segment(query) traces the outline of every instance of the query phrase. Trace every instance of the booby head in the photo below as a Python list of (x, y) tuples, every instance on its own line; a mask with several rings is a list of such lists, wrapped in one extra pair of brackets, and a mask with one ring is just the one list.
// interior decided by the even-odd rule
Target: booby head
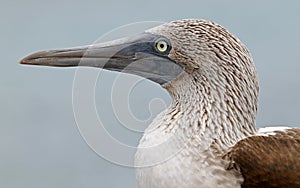
[(255, 124), (255, 118), (257, 110), (258, 88), (258, 83), (256, 71), (250, 54), (246, 47), (235, 37), (229, 33), (226, 29), (219, 25), (209, 21), (194, 19), (189, 19), (170, 22), (148, 30), (141, 34), (109, 42), (79, 47), (45, 51), (35, 53), (26, 57), (20, 61), (21, 64), (55, 66), (65, 67), (72, 66), (85, 66), (96, 67), (114, 71), (124, 72), (141, 76), (153, 81), (161, 85), (168, 90), (174, 100), (190, 99), (186, 103), (198, 100), (201, 95), (205, 97), (206, 103), (211, 105), (211, 107), (216, 107), (216, 111), (226, 111), (231, 112), (234, 120), (239, 122), (244, 127), (251, 124), (251, 126)]

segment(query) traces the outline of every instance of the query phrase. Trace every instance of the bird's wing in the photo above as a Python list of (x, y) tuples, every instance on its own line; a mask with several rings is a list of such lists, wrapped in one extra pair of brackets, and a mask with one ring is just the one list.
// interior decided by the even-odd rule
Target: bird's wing
[(246, 138), (238, 142), (225, 156), (231, 162), (228, 168), (235, 168), (240, 171), (244, 179), (242, 186), (243, 187), (295, 187), (300, 188), (300, 129), (292, 128), (282, 131), (275, 131), (272, 133), (260, 134)]

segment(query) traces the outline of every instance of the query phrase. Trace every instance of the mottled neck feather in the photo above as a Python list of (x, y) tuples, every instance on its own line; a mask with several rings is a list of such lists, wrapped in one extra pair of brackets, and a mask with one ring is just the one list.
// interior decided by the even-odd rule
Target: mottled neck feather
[(210, 75), (209, 79), (195, 70), (194, 74), (184, 72), (175, 80), (164, 86), (168, 91), (173, 99), (172, 103), (166, 114), (168, 116), (173, 115), (169, 118), (177, 119), (175, 118), (181, 118), (182, 125), (179, 126), (183, 129), (186, 130), (187, 134), (203, 135), (202, 139), (211, 140), (211, 145), (217, 152), (222, 153), (242, 139), (248, 136), (255, 134), (256, 130), (255, 125), (256, 105), (249, 101), (248, 100), (249, 96), (243, 96), (243, 93), (237, 88), (232, 88), (226, 81), (223, 83), (219, 80), (212, 80), (217, 76)]

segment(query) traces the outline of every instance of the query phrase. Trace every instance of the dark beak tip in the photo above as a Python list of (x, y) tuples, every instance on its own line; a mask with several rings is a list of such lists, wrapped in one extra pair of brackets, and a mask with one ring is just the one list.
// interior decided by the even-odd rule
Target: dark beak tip
[(19, 64), (27, 64), (27, 58), (26, 57), (22, 59), (19, 61)]
[(35, 63), (34, 64), (35, 60), (36, 60), (43, 57), (44, 56), (46, 57), (50, 51), (38, 51), (36, 52), (35, 52), (24, 57), (19, 61), (19, 64), (26, 65), (39, 65)]
[(26, 56), (26, 57), (22, 58), (18, 63), (22, 65), (29, 64), (28, 62), (28, 58), (26, 58), (29, 56)]
[(25, 57), (19, 61), (19, 64), (24, 65), (34, 65), (33, 61), (30, 61), (34, 59), (30, 58), (30, 56), (27, 56)]
[(30, 54), (22, 58), (19, 62), (19, 64), (25, 65), (29, 65), (32, 64), (32, 60), (36, 59), (38, 56), (39, 52), (35, 52), (37, 53)]

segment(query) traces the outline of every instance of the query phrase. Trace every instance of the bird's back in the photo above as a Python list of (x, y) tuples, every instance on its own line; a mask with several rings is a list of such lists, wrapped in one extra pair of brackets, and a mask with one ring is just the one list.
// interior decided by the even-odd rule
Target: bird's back
[(293, 128), (271, 132), (261, 132), (256, 136), (246, 138), (238, 142), (225, 157), (228, 157), (231, 162), (228, 169), (236, 168), (242, 174), (244, 181), (241, 187), (296, 187), (300, 187), (300, 129), (294, 128)]

